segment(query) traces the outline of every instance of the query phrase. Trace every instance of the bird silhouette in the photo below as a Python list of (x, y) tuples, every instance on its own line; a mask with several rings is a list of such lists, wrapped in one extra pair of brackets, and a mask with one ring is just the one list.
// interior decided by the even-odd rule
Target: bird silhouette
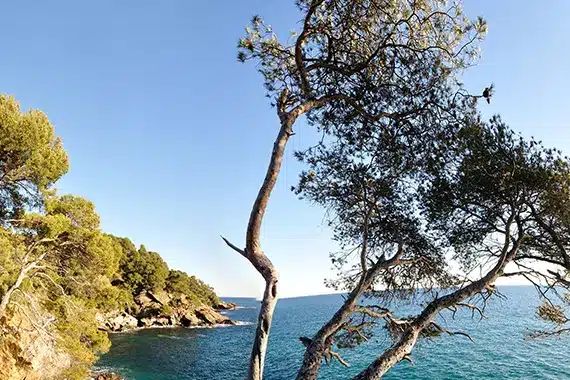
[(485, 88), (484, 93), (483, 91), (483, 96), (487, 101), (490, 105), (490, 92), (489, 88)]
[(489, 105), (490, 103), (490, 101), (493, 94), (493, 90), (494, 86), (492, 83), (491, 86), (485, 88), (482, 95), (486, 100), (488, 103)]

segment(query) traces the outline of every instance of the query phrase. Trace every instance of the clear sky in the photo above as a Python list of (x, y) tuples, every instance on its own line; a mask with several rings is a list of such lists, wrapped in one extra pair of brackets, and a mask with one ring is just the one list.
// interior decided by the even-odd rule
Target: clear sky
[[(223, 244), (220, 233), (242, 246), (250, 208), (263, 177), (279, 121), (269, 105), (254, 66), (236, 63), (236, 43), (252, 14), (261, 14), (283, 37), (299, 23), (293, 0), (189, 1), (106, 0), (91, 2), (69, 0), (39, 1), (20, 0), (0, 2), (2, 20), (0, 72), (0, 92), (15, 95), (25, 109), (38, 108), (47, 113), (71, 158), (71, 171), (58, 185), (61, 192), (81, 195), (95, 202), (105, 231), (129, 238), (161, 254), (172, 268), (181, 269), (202, 278), (224, 296), (260, 296), (263, 282), (248, 262)], [(486, 17), (490, 32), (482, 47), (483, 61), (465, 77), (468, 87), (475, 93), (494, 81), (497, 91), (491, 106), (482, 107), (485, 114), (500, 113), (513, 128), (570, 153), (570, 132), (567, 119), (570, 102), (567, 92), (570, 87), (569, 1), (480, 0), (467, 3), (468, 15)], [(282, 296), (291, 296), (326, 293), (322, 280), (329, 275), (328, 253), (335, 247), (322, 223), (323, 211), (297, 199), (289, 190), (301, 168), (292, 157), (293, 150), (312, 144), (316, 135), (300, 122), (289, 146), (281, 176), (269, 205), (263, 229), (263, 248), (281, 271)]]

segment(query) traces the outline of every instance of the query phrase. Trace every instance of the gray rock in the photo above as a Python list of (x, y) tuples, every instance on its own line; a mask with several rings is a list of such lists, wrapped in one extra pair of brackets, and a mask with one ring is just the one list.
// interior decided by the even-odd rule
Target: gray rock
[(153, 307), (160, 306), (160, 302), (157, 302), (154, 296), (152, 296), (150, 292), (143, 290), (133, 298), (136, 304), (143, 308), (148, 308)]
[(196, 316), (203, 321), (206, 325), (227, 324), (231, 324), (231, 320), (227, 317), (220, 314), (212, 308), (207, 306), (203, 306), (196, 309), (195, 312)]
[(237, 307), (238, 306), (234, 303), (229, 303), (221, 302), (217, 305), (217, 309), (222, 310), (235, 310)]
[(180, 319), (180, 323), (185, 327), (200, 326), (203, 322), (191, 311), (189, 311), (183, 315)]
[(171, 297), (168, 293), (164, 291), (154, 292), (147, 291), (147, 296), (153, 300), (154, 302), (158, 302), (162, 305), (166, 305), (170, 302), (171, 298)]
[(90, 378), (92, 380), (123, 380), (124, 378), (117, 374), (111, 372), (107, 372), (105, 373), (100, 373), (92, 374)]
[(172, 318), (168, 317), (149, 317), (145, 318), (140, 318), (140, 322), (144, 327), (159, 326), (172, 326), (173, 322)]
[(114, 311), (114, 312), (103, 314), (98, 313), (96, 317), (98, 324), (99, 329), (107, 331), (115, 332), (129, 330), (138, 327), (138, 320), (134, 317), (123, 311)]

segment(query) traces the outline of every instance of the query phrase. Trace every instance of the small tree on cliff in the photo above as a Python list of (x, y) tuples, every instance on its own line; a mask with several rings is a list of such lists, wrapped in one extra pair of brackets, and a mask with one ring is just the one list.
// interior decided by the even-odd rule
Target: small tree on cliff
[[(439, 140), (441, 149), (418, 155), (403, 146), (390, 152), (379, 137), (387, 130), (374, 130), (372, 141), (361, 140), (356, 151), (347, 150), (350, 139), (340, 135), (333, 145), (321, 146), (298, 156), (308, 162), (311, 171), (303, 174), (297, 192), (328, 208), (335, 237), (346, 248), (331, 258), (341, 271), (338, 280), (332, 284), (351, 292), (337, 313), (310, 339), (304, 339), (308, 346), (297, 379), (314, 379), (324, 355), (328, 353), (334, 340), (340, 347), (352, 347), (368, 339), (377, 321), (383, 321), (394, 342), (369, 367), (355, 377), (359, 379), (377, 379), (399, 362), (408, 358), (417, 340), (424, 336), (465, 334), (440, 325), (436, 318), (442, 312), (465, 308), (482, 317), (487, 300), (496, 293), (494, 282), (501, 276), (523, 276), (530, 281), (545, 278), (534, 263), (545, 262), (562, 266), (570, 231), (563, 228), (565, 220), (560, 211), (569, 201), (568, 163), (552, 150), (545, 149), (534, 141), (526, 141), (518, 137), (496, 117), (488, 125), (475, 121), (460, 129), (453, 139)], [(423, 287), (421, 294), (428, 305), (415, 316), (398, 317), (383, 300), (420, 294), (413, 289)], [(551, 286), (569, 286), (562, 274), (549, 269)], [(362, 306), (357, 302), (363, 294), (379, 301)], [(548, 315), (547, 306), (543, 305), (538, 313)], [(462, 270), (449, 270), (452, 262)], [(508, 264), (514, 270), (506, 270)]]
[(472, 111), (473, 98), (468, 96), (457, 79), (461, 71), (473, 64), (477, 54), (477, 43), (486, 32), (486, 23), (481, 19), (471, 21), (465, 17), (459, 3), (434, 0), (417, 1), (405, 0), (392, 1), (382, 0), (365, 1), (355, 0), (296, 0), (297, 5), (302, 14), (301, 29), (286, 42), (279, 41), (270, 27), (258, 15), (253, 18), (246, 35), (239, 42), (238, 60), (242, 61), (255, 60), (263, 77), (268, 97), (273, 98), (280, 125), (264, 180), (251, 211), (243, 249), (224, 239), (229, 246), (250, 261), (265, 280), (266, 284), (248, 370), (248, 379), (261, 379), (272, 317), (277, 298), (278, 272), (261, 248), (260, 233), (264, 213), (279, 173), (286, 145), (293, 133), (293, 127), (298, 118), (305, 114), (311, 124), (321, 126), (326, 134), (338, 128), (349, 132), (356, 124), (378, 128), (396, 123), (406, 130), (407, 138), (426, 142), (430, 136), (456, 124)]
[(148, 290), (157, 291), (163, 290), (166, 284), (166, 279), (170, 273), (166, 262), (162, 259), (158, 253), (147, 251), (145, 246), (141, 245), (138, 251), (136, 250), (125, 252), (121, 265), (121, 273), (126, 286), (134, 295), (144, 289)]
[(64, 150), (60, 139), (55, 136), (53, 127), (45, 114), (37, 110), (32, 110), (28, 112), (21, 112), (18, 102), (12, 97), (0, 95), (0, 222), (5, 223), (7, 219), (13, 217), (23, 210), (43, 206), (43, 195), (68, 169), (68, 158)]
[[(99, 218), (92, 203), (82, 198), (67, 195), (60, 197), (49, 197), (45, 202), (45, 213), (27, 213), (10, 222), (11, 229), (2, 229), (0, 240), (6, 250), (0, 253), (0, 257), (7, 265), (5, 269), (6, 278), (3, 285), (5, 289), (1, 295), (0, 306), (0, 318), (4, 315), (8, 307), (12, 303), (21, 308), (13, 299), (16, 291), (23, 295), (22, 299), (26, 301), (30, 299), (23, 287), (32, 290), (36, 288), (49, 288), (62, 296), (70, 295), (86, 301), (89, 306), (102, 306), (100, 297), (104, 287), (110, 287), (109, 278), (118, 271), (119, 263), (122, 253), (119, 245), (109, 236), (102, 233), (99, 229)], [(99, 277), (103, 277), (105, 281), (99, 281)]]
[[(97, 329), (94, 318), (95, 306), (102, 310), (115, 305), (120, 293), (110, 287), (109, 278), (117, 271), (121, 253), (120, 246), (99, 230), (99, 218), (91, 202), (75, 196), (56, 196), (52, 186), (68, 169), (68, 159), (60, 139), (55, 135), (53, 126), (41, 111), (21, 112), (19, 105), (12, 97), (0, 95), (0, 321), (18, 330), (34, 329), (40, 338), (55, 341), (71, 357), (73, 372), (63, 375), (67, 378), (83, 378), (99, 353), (107, 349), (109, 345), (107, 335)], [(18, 354), (10, 349), (5, 352), (9, 356)], [(13, 344), (7, 339), (4, 348)]]
[[(44, 204), (44, 198), (52, 186), (68, 169), (68, 159), (59, 138), (55, 136), (53, 126), (42, 112), (36, 110), (21, 112), (18, 102), (12, 97), (0, 95), (0, 223), (4, 228), (0, 231), (2, 244), (0, 255), (0, 317), (3, 315), (13, 292), (24, 279), (25, 274), (13, 275), (17, 272), (14, 267), (18, 261), (13, 247), (22, 245), (22, 238), (9, 229), (14, 218), (21, 216), (25, 210), (41, 208)], [(23, 251), (34, 250), (39, 243), (26, 247)], [(28, 273), (31, 269), (24, 265), (21, 269)], [(30, 257), (24, 253), (23, 258)]]

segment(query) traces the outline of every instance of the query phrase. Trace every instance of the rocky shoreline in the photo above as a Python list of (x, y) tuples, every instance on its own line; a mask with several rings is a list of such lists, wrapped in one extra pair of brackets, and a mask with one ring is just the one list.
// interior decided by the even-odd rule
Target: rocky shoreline
[[(173, 296), (165, 292), (155, 292), (143, 290), (134, 299), (136, 305), (129, 310), (117, 310), (106, 313), (99, 313), (96, 317), (99, 329), (111, 333), (118, 333), (150, 328), (184, 327), (189, 328), (201, 327), (206, 328), (237, 325), (239, 323), (219, 313), (239, 309), (235, 303), (226, 303), (221, 301), (214, 307), (203, 304), (197, 306), (184, 295)], [(113, 372), (95, 372), (90, 375), (90, 380), (123, 380), (122, 376)]]
[(99, 329), (110, 333), (130, 331), (145, 328), (168, 327), (213, 327), (223, 325), (236, 325), (236, 322), (221, 314), (220, 311), (236, 310), (237, 306), (232, 303), (221, 302), (214, 307), (203, 304), (197, 305), (184, 295), (173, 296), (165, 292), (154, 292), (143, 289), (134, 299), (135, 305), (128, 310), (117, 310), (106, 313), (99, 313), (96, 317)]
[(124, 378), (118, 374), (111, 372), (102, 372), (100, 373), (95, 373), (91, 374), (90, 379), (91, 380), (124, 380)]

